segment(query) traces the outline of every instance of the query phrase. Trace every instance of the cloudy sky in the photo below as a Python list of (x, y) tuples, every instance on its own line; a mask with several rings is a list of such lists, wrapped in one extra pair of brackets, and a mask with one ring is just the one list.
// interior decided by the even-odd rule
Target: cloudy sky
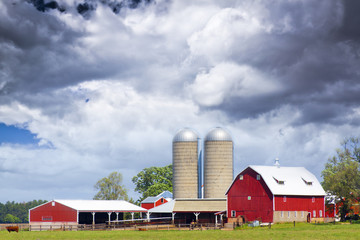
[(279, 157), (282, 166), (305, 166), (320, 179), (324, 165), (344, 137), (360, 135), (360, 27), (360, 1), (320, 0), (230, 0), (226, 1), (148, 0), (144, 1), (128, 0), (10, 0), (0, 2), (0, 193), (0, 202), (13, 201), (29, 201), (35, 199), (92, 199), (96, 192), (93, 187), (96, 181), (114, 171), (121, 172), (131, 197), (137, 198), (131, 178), (144, 168), (171, 164), (172, 139), (178, 130), (184, 127), (195, 129), (202, 138), (213, 127), (222, 126), (232, 134), (235, 146), (235, 174), (251, 163), (272, 165), (275, 158)]

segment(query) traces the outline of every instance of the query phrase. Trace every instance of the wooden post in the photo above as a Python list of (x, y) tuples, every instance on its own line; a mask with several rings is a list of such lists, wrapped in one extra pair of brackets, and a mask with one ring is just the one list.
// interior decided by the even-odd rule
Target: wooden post
[(295, 220), (293, 223), (293, 224), (295, 228)]

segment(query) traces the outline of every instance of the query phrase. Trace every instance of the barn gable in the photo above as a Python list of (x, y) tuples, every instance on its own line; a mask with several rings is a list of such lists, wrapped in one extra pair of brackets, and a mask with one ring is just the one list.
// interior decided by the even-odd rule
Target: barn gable
[(29, 221), (32, 222), (77, 222), (77, 210), (63, 204), (59, 203), (55, 201), (51, 201), (46, 203), (39, 206), (33, 208), (29, 210)]
[(229, 218), (235, 218), (240, 217), (244, 219), (242, 220), (249, 221), (260, 220), (266, 222), (271, 222), (273, 217), (273, 196), (270, 190), (267, 186), (263, 179), (259, 178), (259, 174), (252, 169), (251, 168), (247, 168), (238, 175), (234, 180), (232, 184), (227, 192), (227, 213)]

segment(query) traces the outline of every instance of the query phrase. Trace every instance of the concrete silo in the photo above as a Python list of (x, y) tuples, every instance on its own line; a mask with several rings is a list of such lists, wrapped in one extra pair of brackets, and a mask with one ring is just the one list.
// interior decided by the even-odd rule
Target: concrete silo
[(174, 136), (173, 141), (173, 198), (198, 198), (198, 136), (193, 130), (187, 129), (182, 129)]
[(206, 135), (204, 143), (204, 198), (225, 198), (225, 193), (228, 188), (232, 182), (233, 178), (233, 142), (231, 137), (228, 132), (221, 128), (214, 128)]

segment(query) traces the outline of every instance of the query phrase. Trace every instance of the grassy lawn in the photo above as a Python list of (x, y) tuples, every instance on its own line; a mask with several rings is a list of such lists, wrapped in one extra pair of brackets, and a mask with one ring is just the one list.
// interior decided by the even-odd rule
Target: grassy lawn
[(18, 233), (9, 233), (6, 231), (0, 231), (0, 239), (19, 239), (34, 240), (57, 239), (147, 239), (145, 240), (154, 239), (287, 239), (285, 240), (294, 239), (360, 239), (360, 224), (345, 225), (319, 224), (319, 225), (303, 223), (297, 223), (295, 227), (291, 224), (277, 224), (272, 226), (271, 229), (264, 227), (248, 228), (250, 227), (239, 228), (234, 231), (208, 230), (209, 231), (180, 231), (176, 230), (168, 231), (85, 231), (72, 232), (68, 231), (51, 231), (35, 232), (21, 231)]

